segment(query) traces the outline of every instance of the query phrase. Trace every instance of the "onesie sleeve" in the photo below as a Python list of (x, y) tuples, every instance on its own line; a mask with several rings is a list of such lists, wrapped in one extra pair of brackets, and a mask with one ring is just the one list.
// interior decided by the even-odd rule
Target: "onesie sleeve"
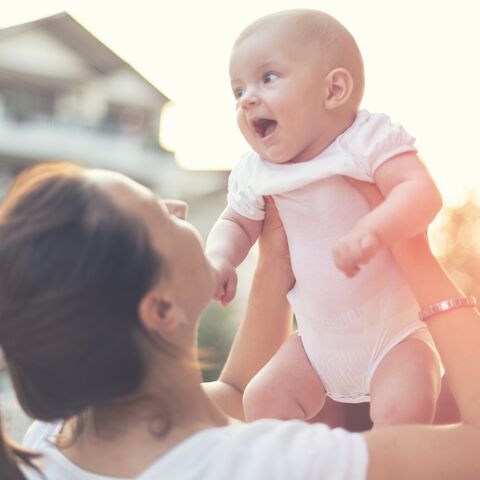
[(370, 114), (364, 115), (368, 112), (363, 111), (364, 117), (359, 123), (352, 133), (349, 143), (348, 149), (354, 158), (361, 178), (373, 182), (375, 170), (386, 161), (397, 155), (408, 152), (416, 152), (415, 142), (415, 138), (408, 133), (401, 125), (392, 123), (389, 117), (384, 114)]
[(245, 153), (230, 174), (228, 182), (228, 191), (227, 200), (228, 204), (236, 213), (252, 220), (260, 221), (264, 219), (264, 203), (263, 196), (255, 192), (253, 179), (255, 174), (256, 162), (257, 160), (254, 153)]

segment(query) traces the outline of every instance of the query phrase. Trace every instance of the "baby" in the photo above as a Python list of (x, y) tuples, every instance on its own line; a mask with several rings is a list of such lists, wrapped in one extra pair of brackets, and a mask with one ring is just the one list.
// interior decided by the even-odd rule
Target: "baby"
[[(432, 421), (440, 382), (440, 364), (430, 336), (418, 317), (418, 306), (388, 248), (392, 243), (424, 231), (441, 207), (441, 197), (425, 167), (417, 157), (413, 137), (383, 114), (372, 114), (359, 108), (364, 88), (363, 62), (355, 40), (345, 27), (329, 15), (316, 10), (290, 10), (260, 18), (244, 30), (234, 44), (230, 62), (231, 85), (237, 104), (237, 121), (240, 129), (253, 151), (243, 156), (232, 172), (229, 181), (228, 206), (214, 226), (207, 241), (207, 253), (217, 271), (220, 285), (216, 297), (225, 305), (234, 297), (236, 285), (235, 267), (242, 262), (261, 231), (264, 214), (264, 196), (273, 196), (286, 232), (296, 284), (288, 295), (298, 323), (298, 331), (289, 338), (270, 361), (255, 377), (244, 392), (244, 409), (247, 420), (265, 417), (306, 419), (314, 415), (322, 408), (326, 395), (340, 402), (371, 402), (371, 414), (375, 427), (401, 423), (427, 423)], [(386, 199), (373, 210), (347, 177), (375, 183)]]

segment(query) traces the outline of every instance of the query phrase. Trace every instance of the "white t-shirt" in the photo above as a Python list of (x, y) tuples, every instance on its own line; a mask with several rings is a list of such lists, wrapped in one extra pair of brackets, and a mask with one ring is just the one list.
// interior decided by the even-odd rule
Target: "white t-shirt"
[[(261, 420), (247, 424), (240, 424), (208, 429), (192, 435), (146, 469), (137, 479), (142, 480), (287, 480), (362, 480), (366, 478), (368, 455), (366, 443), (361, 434), (348, 432), (342, 429), (330, 429), (321, 423), (313, 425), (298, 421)], [(54, 445), (56, 435), (60, 428), (59, 423), (51, 424), (35, 421), (28, 430), (24, 442), (24, 446), (42, 453), (42, 472), (48, 480), (118, 480), (118, 478), (97, 475), (81, 469), (65, 457)], [(39, 474), (29, 469), (23, 469), (29, 480), (40, 480)]]

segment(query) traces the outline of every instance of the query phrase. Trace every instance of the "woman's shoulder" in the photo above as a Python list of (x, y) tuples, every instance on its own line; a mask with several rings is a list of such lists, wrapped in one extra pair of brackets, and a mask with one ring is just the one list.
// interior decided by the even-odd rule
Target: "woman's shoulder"
[(52, 438), (59, 434), (61, 427), (61, 422), (51, 422), (53, 423), (38, 421), (34, 421), (27, 430), (26, 434), (22, 443), (24, 447), (33, 450), (39, 450), (43, 449), (45, 445), (52, 445)]
[(75, 479), (80, 478), (87, 478), (82, 476), (74, 475), (70, 469), (58, 461), (62, 456), (55, 446), (55, 440), (61, 430), (62, 422), (53, 422), (51, 423), (39, 421), (34, 421), (28, 429), (22, 443), (25, 448), (41, 454), (40, 458), (33, 462), (38, 466), (39, 470), (25, 466), (22, 467), (22, 471), (28, 480), (67, 478)]
[(261, 420), (252, 423), (205, 430), (193, 436), (157, 462), (141, 476), (141, 480), (149, 480), (161, 476), (185, 480), (214, 480), (226, 478), (237, 480), (247, 478), (254, 480), (273, 478), (280, 480), (285, 479), (341, 478), (362, 479), (366, 477), (367, 459), (366, 444), (361, 435), (349, 433), (340, 429), (332, 430), (322, 424), (312, 425), (297, 421)]
[[(331, 429), (321, 424), (308, 424), (298, 421), (261, 420), (247, 424), (239, 424), (203, 430), (193, 435), (148, 467), (137, 480), (152, 480), (158, 478), (174, 478), (178, 480), (218, 480), (226, 478), (233, 480), (245, 479), (260, 480), (271, 478), (278, 480), (313, 479), (322, 478), (326, 480), (335, 478), (356, 479), (360, 480), (366, 478), (368, 455), (365, 441), (361, 435), (347, 432), (341, 429)], [(61, 424), (53, 423), (34, 422), (27, 433), (23, 444), (44, 454), (45, 471), (57, 478), (59, 473), (72, 475), (76, 478), (88, 478), (81, 475), (88, 475), (73, 465), (66, 465), (55, 453), (52, 441), (59, 431)], [(90, 474), (89, 478), (105, 478)]]

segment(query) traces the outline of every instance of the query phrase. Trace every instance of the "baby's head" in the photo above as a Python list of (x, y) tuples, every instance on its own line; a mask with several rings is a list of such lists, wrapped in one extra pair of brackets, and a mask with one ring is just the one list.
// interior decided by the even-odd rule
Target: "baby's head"
[(309, 160), (322, 151), (353, 122), (363, 94), (364, 86), (363, 62), (357, 44), (348, 30), (330, 15), (314, 10), (288, 10), (263, 17), (250, 24), (238, 37), (232, 50), (230, 65), (232, 89), (237, 100), (237, 120), (242, 133), (252, 148), (265, 159), (274, 163), (299, 162)]

